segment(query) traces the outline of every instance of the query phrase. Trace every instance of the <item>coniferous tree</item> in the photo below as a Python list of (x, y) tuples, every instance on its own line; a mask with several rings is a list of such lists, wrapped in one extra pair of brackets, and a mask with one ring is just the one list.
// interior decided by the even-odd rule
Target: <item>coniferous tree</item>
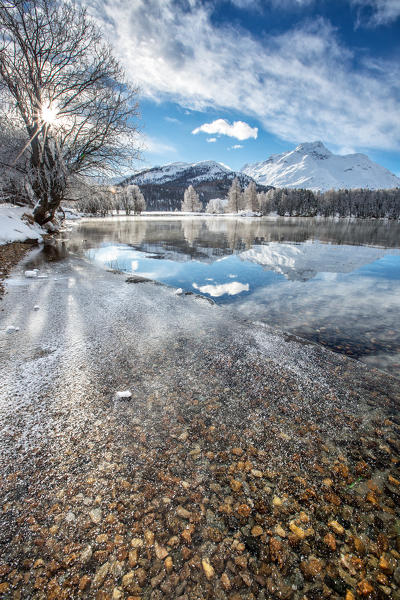
[(185, 190), (184, 195), (184, 199), (181, 205), (182, 212), (200, 212), (202, 209), (202, 205), (199, 199), (199, 196), (191, 184), (189, 187)]
[(240, 184), (239, 179), (235, 177), (228, 192), (228, 199), (227, 212), (235, 213), (243, 208), (243, 195)]
[(259, 211), (259, 205), (257, 195), (257, 188), (255, 182), (251, 181), (244, 191), (244, 204), (245, 210), (255, 212)]

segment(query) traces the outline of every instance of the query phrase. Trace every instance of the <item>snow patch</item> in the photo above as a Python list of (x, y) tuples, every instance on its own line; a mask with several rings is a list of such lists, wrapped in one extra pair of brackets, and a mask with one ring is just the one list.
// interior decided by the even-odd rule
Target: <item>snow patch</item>
[(28, 240), (36, 240), (39, 242), (43, 241), (42, 235), (46, 232), (36, 223), (32, 224), (23, 218), (23, 214), (29, 214), (29, 210), (28, 207), (20, 207), (9, 204), (0, 204), (0, 245), (1, 245), (13, 242), (22, 242)]

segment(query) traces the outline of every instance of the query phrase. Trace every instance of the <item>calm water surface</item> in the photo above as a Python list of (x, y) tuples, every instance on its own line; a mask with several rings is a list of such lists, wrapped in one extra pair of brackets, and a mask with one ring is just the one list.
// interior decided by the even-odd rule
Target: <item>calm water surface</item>
[(82, 254), (99, 265), (145, 276), (175, 287), (205, 295), (219, 304), (230, 304), (244, 316), (263, 321), (351, 356), (400, 376), (400, 224), (377, 221), (359, 222), (306, 219), (260, 219), (148, 217), (139, 217), (86, 220), (75, 226), (63, 245), (64, 251)]

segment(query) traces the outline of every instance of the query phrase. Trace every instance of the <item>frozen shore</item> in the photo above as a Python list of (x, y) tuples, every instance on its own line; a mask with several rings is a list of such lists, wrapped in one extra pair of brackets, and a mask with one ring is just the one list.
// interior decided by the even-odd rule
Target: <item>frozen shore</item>
[(347, 358), (271, 330), (257, 323), (230, 320), (228, 311), (193, 296), (176, 295), (173, 289), (148, 283), (127, 284), (123, 275), (102, 271), (79, 258), (45, 264), (40, 272), (48, 278), (25, 279), (22, 265), (12, 275), (0, 314), (0, 467), (2, 484), (0, 492), (0, 591), (3, 598), (87, 598), (106, 599), (151, 598), (286, 599), (400, 598), (400, 532), (398, 526), (400, 492), (399, 381)]

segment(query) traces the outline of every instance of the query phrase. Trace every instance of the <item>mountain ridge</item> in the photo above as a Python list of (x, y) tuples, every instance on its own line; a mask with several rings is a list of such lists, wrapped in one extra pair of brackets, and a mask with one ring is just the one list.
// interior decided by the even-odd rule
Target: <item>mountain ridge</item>
[[(246, 187), (254, 179), (244, 173), (234, 171), (224, 164), (212, 160), (193, 163), (175, 162), (142, 170), (126, 178), (118, 185), (125, 185), (134, 184), (139, 186), (145, 197), (148, 210), (171, 210), (180, 209), (185, 189), (191, 184), (195, 188), (204, 207), (211, 198), (225, 198), (234, 178), (238, 178), (242, 187)], [(257, 191), (267, 191), (271, 187), (257, 184)]]

